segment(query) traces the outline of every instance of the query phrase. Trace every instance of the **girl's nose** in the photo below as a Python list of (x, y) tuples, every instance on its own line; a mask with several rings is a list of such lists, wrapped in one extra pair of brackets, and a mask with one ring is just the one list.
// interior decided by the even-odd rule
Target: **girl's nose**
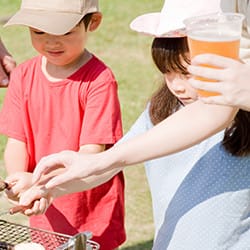
[(175, 79), (172, 83), (172, 87), (173, 91), (180, 93), (181, 91), (181, 93), (185, 92), (185, 86), (182, 84), (180, 79), (176, 80)]

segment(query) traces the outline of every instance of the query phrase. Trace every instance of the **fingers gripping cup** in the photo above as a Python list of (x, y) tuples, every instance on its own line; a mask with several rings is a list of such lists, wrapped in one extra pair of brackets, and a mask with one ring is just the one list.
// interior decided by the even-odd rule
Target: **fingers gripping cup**
[[(216, 13), (208, 15), (193, 17), (183, 20), (186, 27), (187, 35), (191, 58), (199, 54), (208, 53), (216, 54), (235, 59), (239, 59), (239, 53), (240, 41), (242, 26), (242, 22), (245, 16), (241, 14), (231, 13)], [(217, 95), (217, 93), (199, 90), (198, 91), (199, 95), (206, 96)], [(195, 79), (212, 82), (216, 82), (216, 81), (199, 77)], [(207, 65), (203, 65), (207, 67), (212, 67)]]

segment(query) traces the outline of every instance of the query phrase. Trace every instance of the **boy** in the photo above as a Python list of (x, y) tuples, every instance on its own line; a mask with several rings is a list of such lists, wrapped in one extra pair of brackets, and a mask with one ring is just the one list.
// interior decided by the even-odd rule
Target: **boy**
[[(98, 0), (73, 0), (69, 1), (57, 0), (23, 0), (20, 9), (9, 21), (7, 25), (21, 24), (29, 27), (32, 44), (40, 55), (21, 64), (12, 72), (9, 88), (5, 99), (0, 118), (0, 132), (8, 136), (4, 157), (8, 176), (7, 180), (14, 185), (12, 189), (12, 198), (20, 193), (30, 186), (31, 175), (38, 161), (46, 155), (64, 150), (72, 150), (87, 154), (100, 152), (112, 146), (122, 135), (122, 129), (120, 108), (117, 91), (117, 83), (111, 71), (108, 67), (85, 48), (86, 43), (89, 33), (96, 30), (101, 22), (102, 16), (98, 8)], [(76, 193), (55, 199), (44, 215), (30, 217), (30, 226), (72, 235), (87, 230), (93, 231), (93, 240), (99, 243), (102, 250), (113, 250), (125, 241), (124, 218), (124, 181), (122, 171), (108, 182), (90, 191)]]

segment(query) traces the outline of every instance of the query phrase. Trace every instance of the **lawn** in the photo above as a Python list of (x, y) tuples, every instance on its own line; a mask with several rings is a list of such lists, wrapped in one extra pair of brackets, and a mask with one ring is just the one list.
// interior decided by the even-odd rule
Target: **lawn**
[[(90, 36), (87, 47), (91, 51), (104, 61), (111, 67), (117, 79), (119, 86), (119, 95), (122, 109), (124, 132), (126, 132), (143, 110), (150, 95), (155, 88), (158, 75), (152, 63), (150, 52), (150, 46), (152, 41), (151, 37), (144, 36), (130, 30), (129, 23), (137, 16), (144, 13), (158, 11), (161, 9), (162, 1), (142, 0), (138, 1), (130, 0), (114, 0), (110, 1), (104, 0), (100, 0), (100, 7), (103, 13), (103, 22), (99, 29)], [(143, 165), (129, 167), (125, 170), (126, 182), (126, 219), (127, 241), (120, 249), (133, 250), (144, 250), (151, 249), (153, 236), (153, 229), (151, 203), (150, 196), (144, 170)], [(0, 29), (1, 37), (8, 49), (19, 63), (36, 54), (32, 48), (29, 39), (27, 28), (23, 27), (17, 27), (3, 28), (1, 24)], [(12, 14), (18, 7), (21, 1), (17, 0), (0, 0), (0, 22), (2, 22)], [(0, 158), (1, 160), (5, 143), (5, 137), (0, 136)], [(15, 216), (7, 219), (16, 221), (25, 224), (27, 220), (21, 216)], [(5, 94), (6, 89), (0, 89), (0, 107)], [(0, 202), (1, 208), (7, 206), (6, 201), (2, 198)], [(3, 178), (5, 174), (1, 163), (0, 173)]]

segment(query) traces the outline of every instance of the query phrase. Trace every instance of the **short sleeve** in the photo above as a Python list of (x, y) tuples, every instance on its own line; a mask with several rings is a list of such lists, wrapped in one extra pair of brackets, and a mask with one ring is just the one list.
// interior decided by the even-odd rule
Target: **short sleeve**
[(25, 135), (23, 126), (22, 117), (23, 110), (22, 110), (24, 103), (24, 96), (23, 91), (21, 87), (21, 74), (19, 69), (17, 68), (12, 72), (10, 80), (9, 86), (6, 93), (3, 104), (0, 114), (0, 133), (1, 133), (9, 137), (14, 138), (18, 140), (25, 141)]
[(138, 135), (142, 134), (148, 130), (149, 129), (153, 127), (153, 126), (150, 119), (149, 114), (149, 104), (148, 106), (138, 118), (121, 140), (120, 139), (118, 143), (122, 143)]
[(118, 97), (117, 87), (117, 83), (112, 74), (107, 68), (103, 73), (98, 76), (89, 86), (86, 93), (81, 95), (85, 98), (82, 102), (84, 106), (84, 114), (81, 132), (80, 141), (80, 145), (89, 144), (114, 144), (117, 140), (121, 138), (122, 134), (122, 127), (120, 105)]

